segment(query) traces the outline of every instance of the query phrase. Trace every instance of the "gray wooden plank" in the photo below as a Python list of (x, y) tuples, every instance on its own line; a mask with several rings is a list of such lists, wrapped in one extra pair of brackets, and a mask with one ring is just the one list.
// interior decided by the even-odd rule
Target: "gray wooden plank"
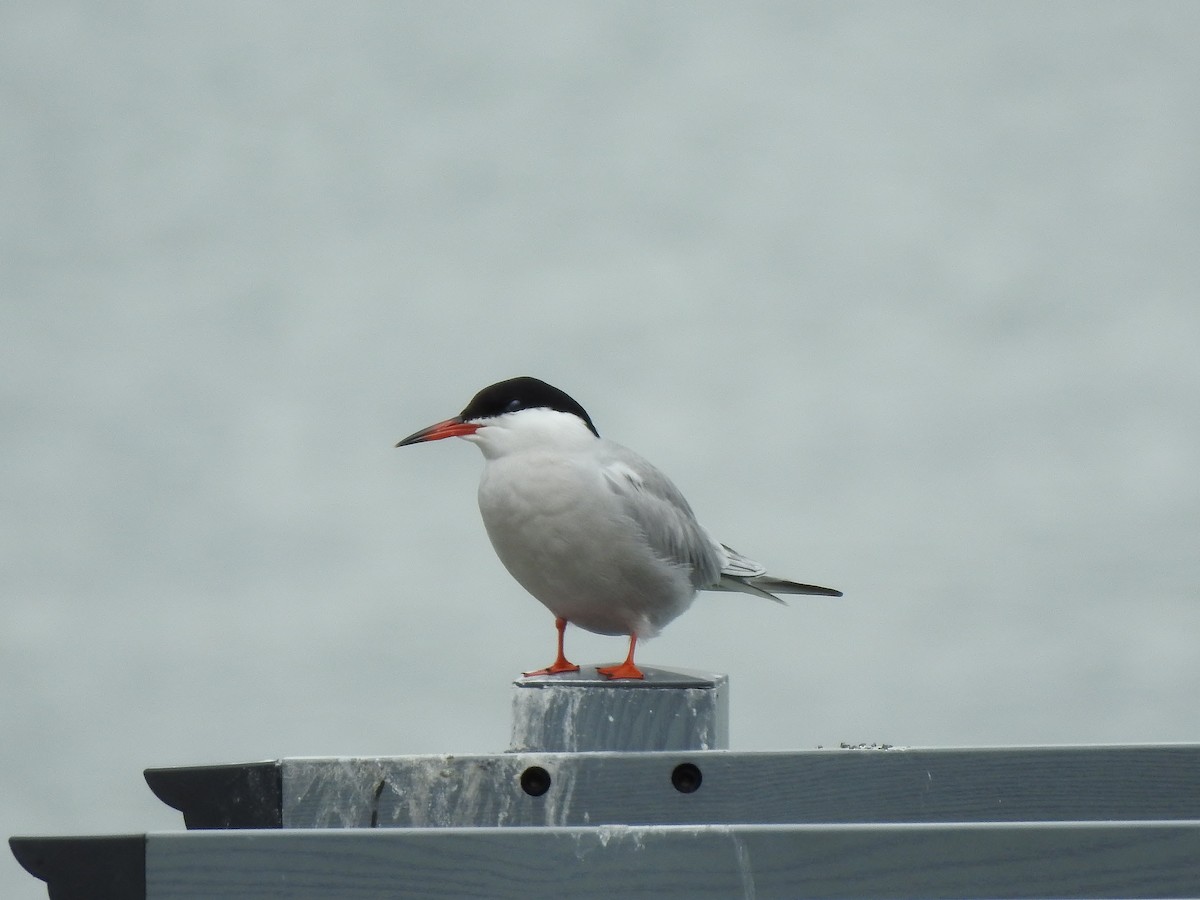
[(285, 897), (289, 900), (474, 897), (523, 900), (574, 898), (767, 898), (1200, 897), (1200, 821), (1163, 823), (982, 823), (953, 825), (787, 826), (670, 826), (570, 828), (213, 831), (148, 835), (146, 857), (147, 900), (194, 900), (216, 897), (250, 900)]
[[(630, 824), (743, 824), (1200, 819), (1200, 745), (1157, 746), (965, 749), (847, 750), (752, 753), (727, 752), (661, 753), (502, 754), (486, 756), (420, 756), (373, 759), (283, 759), (283, 823), (285, 827), (438, 827)], [(682, 794), (671, 781), (677, 765), (694, 764), (702, 779), (695, 791)], [(522, 775), (535, 766), (544, 770), (550, 782), (546, 793), (533, 797), (522, 787)]]

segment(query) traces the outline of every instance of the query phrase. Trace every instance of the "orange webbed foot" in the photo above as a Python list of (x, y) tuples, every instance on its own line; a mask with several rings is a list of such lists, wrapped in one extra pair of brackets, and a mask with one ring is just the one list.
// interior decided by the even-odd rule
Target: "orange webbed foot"
[(644, 674), (632, 662), (628, 660), (618, 665), (601, 667), (596, 668), (599, 674), (611, 679), (635, 679), (639, 680), (644, 679)]
[(628, 653), (624, 663), (612, 666), (598, 667), (597, 672), (601, 675), (613, 679), (635, 679), (640, 680), (644, 679), (644, 674), (635, 666), (634, 657), (637, 641), (636, 633), (630, 635), (630, 640)]
[(567, 660), (564, 653), (564, 633), (568, 622), (565, 618), (557, 617), (555, 623), (558, 634), (557, 641), (557, 653), (555, 661), (546, 668), (530, 672), (523, 673), (524, 677), (530, 677), (560, 674), (579, 671), (580, 667)]
[(539, 670), (523, 673), (523, 677), (530, 677), (559, 674), (580, 671), (580, 667), (564, 659), (556, 661), (548, 667)]

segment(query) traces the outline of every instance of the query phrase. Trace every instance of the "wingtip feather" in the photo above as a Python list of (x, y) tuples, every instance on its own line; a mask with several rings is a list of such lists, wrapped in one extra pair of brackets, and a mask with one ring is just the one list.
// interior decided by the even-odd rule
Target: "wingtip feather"
[(761, 576), (750, 580), (757, 586), (768, 591), (777, 591), (781, 593), (839, 597), (844, 594), (839, 590), (821, 586), (794, 582), (769, 576)]

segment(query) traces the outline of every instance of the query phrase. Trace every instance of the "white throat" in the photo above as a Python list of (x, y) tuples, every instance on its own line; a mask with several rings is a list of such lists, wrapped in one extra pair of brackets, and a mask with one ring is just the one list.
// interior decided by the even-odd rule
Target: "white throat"
[(514, 454), (532, 451), (559, 450), (566, 451), (586, 448), (598, 440), (581, 418), (572, 414), (543, 408), (521, 410), (475, 421), (481, 424), (480, 430), (464, 438), (477, 444), (487, 459), (494, 459)]

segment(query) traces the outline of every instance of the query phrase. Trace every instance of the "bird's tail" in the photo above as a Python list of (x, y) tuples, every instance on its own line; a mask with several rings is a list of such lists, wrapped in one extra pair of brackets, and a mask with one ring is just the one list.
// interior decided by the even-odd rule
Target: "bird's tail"
[(839, 597), (843, 594), (839, 590), (818, 586), (793, 582), (767, 575), (764, 567), (724, 544), (720, 544), (724, 557), (724, 563), (718, 583), (706, 589), (751, 593), (779, 603), (784, 603), (775, 593), (815, 595)]
[(790, 594), (815, 595), (838, 597), (843, 595), (841, 591), (827, 587), (798, 583), (766, 575), (750, 576), (740, 576), (723, 573), (719, 582), (710, 589), (715, 590), (744, 592), (754, 594), (779, 603), (785, 603), (775, 593)]

